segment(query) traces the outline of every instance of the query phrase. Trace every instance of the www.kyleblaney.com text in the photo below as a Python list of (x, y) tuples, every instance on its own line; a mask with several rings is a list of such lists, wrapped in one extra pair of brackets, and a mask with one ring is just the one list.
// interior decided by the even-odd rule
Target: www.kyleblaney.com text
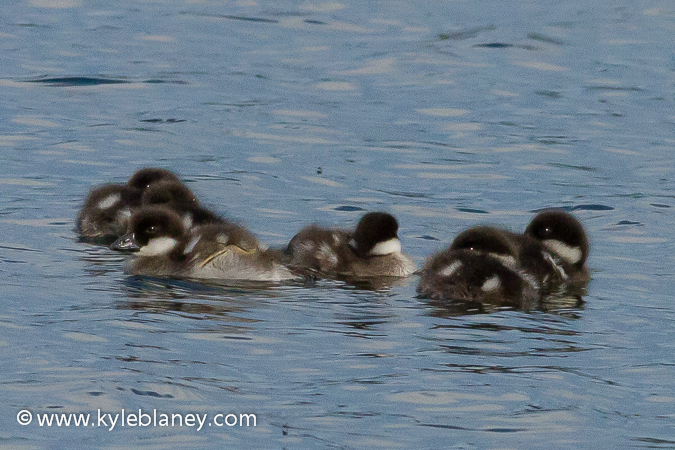
[(164, 413), (154, 409), (150, 411), (139, 410), (122, 410), (116, 413), (107, 413), (98, 409), (96, 413), (34, 413), (24, 408), (17, 415), (17, 422), (21, 425), (26, 426), (32, 424), (42, 427), (98, 427), (105, 428), (111, 431), (117, 428), (132, 427), (187, 427), (196, 428), (199, 432), (204, 426), (227, 427), (244, 427), (257, 426), (257, 418), (255, 414), (218, 413), (211, 416), (207, 413)]

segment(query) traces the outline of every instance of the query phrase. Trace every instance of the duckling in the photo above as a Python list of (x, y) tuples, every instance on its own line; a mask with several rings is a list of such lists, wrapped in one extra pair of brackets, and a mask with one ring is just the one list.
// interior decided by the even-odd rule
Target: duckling
[(303, 229), (291, 239), (285, 252), (290, 261), (289, 266), (334, 278), (339, 276), (356, 278), (373, 277), (404, 277), (413, 273), (416, 269), (414, 262), (401, 252), (401, 245), (397, 235), (398, 223), (392, 215), (382, 212), (372, 212), (364, 215), (353, 232), (345, 230), (323, 228), (313, 225)]
[(519, 236), (512, 232), (502, 229), (490, 226), (476, 226), (463, 231), (456, 236), (452, 242), (450, 248), (452, 250), (469, 250), (474, 252), (487, 254), (499, 260), (507, 267), (515, 270), (519, 266), (520, 240)]
[(499, 259), (490, 254), (464, 249), (455, 250), (449, 248), (427, 259), (421, 272), (421, 276), (417, 289), (420, 298), (425, 298), (442, 302), (456, 302), (470, 304), (514, 307), (527, 310), (536, 307), (539, 301), (539, 295), (535, 285), (515, 270), (508, 267)]
[(76, 219), (76, 229), (82, 241), (107, 245), (126, 232), (130, 212), (122, 200), (122, 194), (126, 185), (118, 184), (106, 184), (91, 190), (85, 202)]
[(129, 179), (126, 184), (126, 188), (124, 192), (123, 199), (127, 205), (131, 207), (140, 206), (143, 194), (152, 184), (164, 181), (169, 182), (182, 183), (177, 175), (169, 170), (158, 168), (143, 168), (134, 173)]
[(165, 205), (180, 214), (187, 229), (195, 225), (203, 225), (209, 223), (223, 223), (227, 221), (213, 212), (201, 206), (194, 193), (181, 182), (169, 181), (160, 181), (150, 184), (145, 190), (141, 198), (141, 204), (145, 206), (150, 205)]
[(162, 206), (144, 206), (134, 213), (131, 219), (129, 233), (121, 237), (111, 245), (114, 250), (136, 252), (126, 267), (126, 272), (134, 275), (179, 277), (203, 279), (234, 280), (280, 281), (298, 278), (281, 264), (281, 254), (266, 250), (249, 231), (238, 225), (228, 222), (208, 223), (200, 226), (186, 227), (183, 218), (172, 209)]
[(508, 268), (516, 272), (538, 289), (553, 290), (566, 281), (565, 275), (547, 253), (541, 243), (527, 235), (518, 234), (508, 230), (490, 226), (477, 226), (468, 229), (457, 235), (450, 246), (451, 250), (467, 250), (487, 254), (497, 259)]
[(149, 206), (138, 210), (132, 215), (129, 225), (128, 233), (118, 238), (111, 246), (113, 250), (136, 253), (127, 263), (125, 271), (133, 275), (162, 276), (172, 276), (177, 277), (185, 275), (185, 243), (189, 236), (189, 229), (185, 228), (182, 218), (174, 211), (168, 208), (160, 206)]
[(584, 287), (590, 280), (590, 274), (585, 264), (589, 254), (589, 242), (582, 224), (572, 215), (562, 210), (555, 209), (542, 212), (535, 216), (526, 228), (524, 235), (541, 243), (546, 251), (547, 256), (565, 278), (567, 284), (577, 287)]
[(154, 183), (167, 180), (179, 182), (178, 177), (168, 170), (155, 168), (146, 168), (138, 170), (125, 184), (108, 184), (92, 189), (88, 195), (82, 208), (79, 212), (76, 221), (76, 229), (82, 241), (107, 245), (126, 232), (132, 209), (140, 205), (143, 192)]

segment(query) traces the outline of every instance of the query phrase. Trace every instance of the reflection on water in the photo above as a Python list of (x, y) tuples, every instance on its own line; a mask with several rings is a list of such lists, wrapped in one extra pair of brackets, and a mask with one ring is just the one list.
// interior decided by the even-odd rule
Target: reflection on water
[[(439, 318), (459, 316), (469, 314), (488, 314), (503, 310), (509, 310), (514, 308), (508, 307), (502, 307), (476, 302), (455, 302), (432, 300), (421, 300), (429, 306), (429, 314)], [(576, 294), (569, 292), (561, 294), (555, 294), (545, 295), (540, 299), (540, 303), (536, 310), (541, 311), (569, 316), (570, 315), (576, 315), (575, 311), (579, 311), (583, 309), (584, 301), (581, 293)]]
[[(0, 340), (3, 444), (7, 447), (48, 447), (57, 441), (81, 448), (235, 448), (531, 448), (555, 445), (561, 448), (673, 447), (673, 276), (672, 45), (669, 39), (675, 10), (666, 3), (588, 2), (305, 2), (108, 3), (71, 0), (31, 0), (2, 6), (0, 97), (5, 119), (0, 125), (2, 201), (0, 205), (0, 271), (3, 277)], [(123, 258), (107, 249), (76, 242), (73, 219), (91, 185), (121, 181), (143, 165), (175, 169), (209, 208), (241, 221), (271, 246), (283, 246), (305, 224), (347, 227), (366, 211), (385, 210), (398, 216), (402, 246), (420, 267), (426, 256), (445, 248), (459, 231), (478, 223), (492, 223), (521, 231), (534, 212), (553, 205), (579, 216), (590, 234), (592, 281), (585, 292), (547, 297), (540, 311), (458, 311), (415, 298), (416, 276), (402, 282), (319, 281), (285, 285), (216, 284), (125, 276), (121, 270)], [(113, 429), (19, 426), (17, 412), (121, 412), (141, 409), (165, 412), (256, 413), (257, 427), (129, 427)]]

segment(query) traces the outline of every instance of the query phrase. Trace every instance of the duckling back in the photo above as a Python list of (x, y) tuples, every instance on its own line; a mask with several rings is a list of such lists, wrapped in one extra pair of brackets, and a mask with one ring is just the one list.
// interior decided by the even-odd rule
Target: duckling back
[(346, 231), (325, 229), (315, 225), (311, 225), (304, 228), (291, 239), (285, 252), (289, 260), (289, 265), (300, 270), (306, 270), (312, 273), (320, 274), (341, 273), (348, 269), (349, 263), (354, 257), (348, 245), (350, 236)]
[(194, 227), (191, 231), (190, 239), (185, 249), (185, 253), (189, 266), (188, 276), (194, 278), (263, 281), (277, 281), (290, 280), (298, 277), (282, 264), (282, 252), (269, 250), (260, 245), (255, 236), (243, 227), (230, 223), (211, 223), (201, 226)]

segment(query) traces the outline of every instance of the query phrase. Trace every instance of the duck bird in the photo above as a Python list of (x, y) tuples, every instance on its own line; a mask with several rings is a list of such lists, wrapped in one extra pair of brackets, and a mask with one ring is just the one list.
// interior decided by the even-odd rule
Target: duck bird
[(182, 183), (177, 175), (169, 170), (158, 168), (143, 168), (134, 173), (129, 179), (126, 184), (123, 198), (126, 204), (130, 206), (140, 206), (143, 194), (152, 184), (160, 182), (171, 182)]
[(498, 259), (488, 254), (464, 250), (456, 250), (446, 249), (427, 260), (423, 268), (417, 290), (419, 297), (438, 301), (459, 302), (474, 305), (508, 306), (526, 310), (534, 308), (538, 305), (539, 295), (535, 286), (518, 272), (509, 268)]
[(591, 279), (586, 264), (590, 249), (588, 238), (582, 224), (572, 215), (562, 210), (554, 209), (543, 211), (535, 216), (526, 228), (524, 235), (540, 243), (545, 250), (545, 257), (554, 265), (567, 285), (581, 288), (586, 286)]
[[(530, 309), (541, 306), (544, 300), (562, 295), (567, 297), (574, 288), (585, 287), (590, 278), (585, 265), (589, 251), (589, 244), (583, 227), (579, 221), (569, 214), (560, 210), (549, 210), (538, 214), (530, 223), (522, 235), (496, 227), (476, 226), (461, 232), (447, 249), (427, 259), (422, 271), (417, 290), (420, 297), (438, 301), (511, 306), (523, 309)], [(582, 301), (579, 296), (573, 295), (577, 304)]]
[(145, 206), (156, 205), (163, 205), (177, 212), (183, 219), (184, 224), (187, 229), (195, 225), (204, 225), (210, 223), (225, 223), (227, 220), (202, 206), (193, 192), (182, 183), (173, 181), (159, 181), (148, 186), (143, 193), (141, 200), (141, 205)]
[(399, 226), (395, 218), (390, 214), (382, 212), (372, 212), (364, 215), (360, 220), (355, 230), (327, 229), (312, 225), (304, 228), (291, 239), (285, 252), (290, 266), (299, 270), (332, 278), (341, 277), (359, 278), (378, 277), (404, 277), (413, 273), (416, 269), (414, 262), (401, 251), (401, 244), (397, 234)]
[(428, 298), (432, 300), (501, 306), (511, 306), (523, 309), (530, 309), (536, 306), (539, 298), (538, 290), (539, 284), (538, 279), (521, 267), (522, 248), (527, 246), (517, 234), (494, 227), (481, 226), (468, 229), (459, 234), (448, 248), (428, 258), (422, 270), (417, 290), (420, 298)]
[(146, 168), (138, 170), (125, 184), (107, 184), (91, 189), (76, 219), (76, 229), (81, 241), (107, 245), (126, 232), (131, 214), (132, 208), (139, 206), (144, 192), (152, 184), (163, 181), (172, 181), (179, 182), (178, 177), (168, 170), (155, 168)]
[(491, 256), (499, 260), (506, 266), (512, 269), (516, 269), (519, 264), (519, 257), (521, 245), (520, 238), (517, 234), (500, 228), (489, 226), (476, 226), (463, 231), (457, 235), (450, 245), (450, 250), (468, 250), (477, 253), (483, 253)]
[(130, 211), (125, 205), (122, 199), (122, 195), (125, 188), (124, 184), (107, 184), (95, 188), (90, 191), (85, 202), (76, 219), (76, 229), (82, 241), (105, 245), (109, 245), (118, 237), (125, 233), (130, 215)]
[(523, 278), (529, 281), (535, 288), (547, 291), (553, 290), (566, 282), (566, 276), (546, 251), (542, 243), (525, 234), (518, 234), (508, 230), (490, 226), (476, 226), (468, 229), (458, 234), (451, 244), (450, 249), (455, 250), (463, 249), (481, 253), (487, 254), (497, 259), (508, 268), (518, 273)]
[(158, 276), (220, 280), (280, 281), (298, 279), (295, 275), (281, 263), (281, 252), (274, 252), (261, 247), (254, 235), (243, 227), (229, 222), (217, 222), (189, 227), (185, 226), (184, 219), (175, 211), (164, 206), (144, 206), (134, 213), (130, 222), (130, 232), (120, 238), (111, 245), (114, 250), (130, 252), (134, 253), (125, 268), (126, 272), (133, 275)]

